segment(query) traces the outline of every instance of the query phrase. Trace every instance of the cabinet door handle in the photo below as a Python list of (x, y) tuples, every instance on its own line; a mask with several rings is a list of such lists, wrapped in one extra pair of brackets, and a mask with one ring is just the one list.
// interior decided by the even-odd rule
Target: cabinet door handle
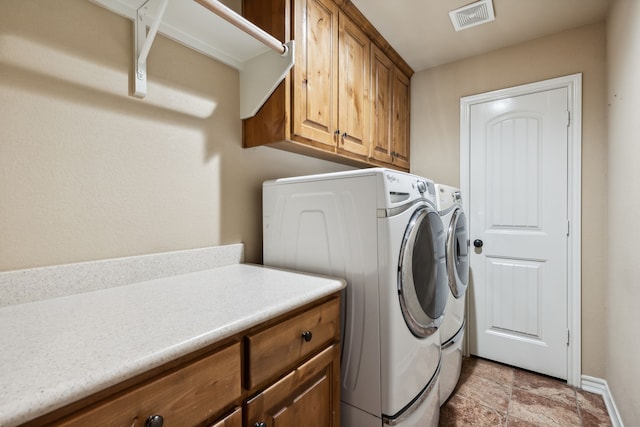
[(148, 417), (145, 423), (145, 427), (162, 427), (163, 425), (163, 417), (159, 415), (153, 415)]
[(348, 136), (348, 135), (345, 131), (342, 135), (342, 138), (347, 138)]
[(312, 332), (310, 331), (306, 331), (302, 333), (302, 338), (303, 338), (305, 342), (310, 342), (312, 339)]
[(267, 424), (264, 422), (256, 422), (254, 425), (254, 427), (267, 427)]
[(340, 131), (341, 130), (337, 129), (334, 131), (334, 135), (340, 135)]

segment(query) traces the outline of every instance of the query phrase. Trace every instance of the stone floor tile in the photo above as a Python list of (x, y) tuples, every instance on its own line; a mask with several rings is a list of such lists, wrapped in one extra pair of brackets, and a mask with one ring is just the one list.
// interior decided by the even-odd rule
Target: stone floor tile
[(607, 427), (612, 425), (602, 396), (571, 387), (559, 380), (475, 357), (465, 357), (459, 382), (451, 397), (440, 410), (440, 426), (489, 426), (522, 427), (564, 426)]
[(451, 397), (441, 408), (440, 415), (439, 426), (444, 427), (465, 427), (469, 426), (478, 427), (498, 427), (505, 426), (505, 415), (483, 405), (475, 399), (456, 394)]
[(581, 418), (583, 427), (611, 427), (612, 425), (611, 421), (608, 415), (596, 414), (590, 412), (585, 410), (581, 410), (580, 413)]
[(561, 401), (568, 404), (575, 405), (576, 401), (576, 393), (573, 387), (569, 386), (560, 380), (518, 369), (515, 369), (514, 376), (513, 386), (518, 388), (540, 396)]
[(562, 401), (545, 397), (519, 389), (514, 387), (508, 411), (509, 416), (541, 426), (581, 426), (581, 421), (578, 412), (577, 403), (574, 398), (573, 404), (569, 404)]
[(539, 427), (539, 424), (533, 423), (528, 421), (522, 420), (512, 416), (508, 416), (507, 419), (507, 427)]
[(506, 385), (511, 386), (513, 382), (514, 368), (510, 366), (475, 357), (464, 357), (461, 370), (461, 377), (478, 376)]
[(486, 406), (496, 410), (502, 413), (506, 413), (508, 406), (511, 393), (511, 386), (495, 382), (480, 376), (472, 375), (460, 379), (456, 391), (457, 394), (465, 396), (469, 398), (473, 398)]
[(608, 413), (603, 397), (599, 394), (587, 392), (583, 390), (576, 390), (578, 404), (581, 411), (587, 411), (593, 414), (606, 416), (608, 419)]

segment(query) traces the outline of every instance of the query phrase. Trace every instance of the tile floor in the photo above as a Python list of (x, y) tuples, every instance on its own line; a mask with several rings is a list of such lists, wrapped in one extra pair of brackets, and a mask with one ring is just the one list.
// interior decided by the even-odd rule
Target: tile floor
[(602, 396), (571, 387), (562, 381), (475, 357), (463, 358), (462, 369), (458, 385), (447, 402), (440, 409), (440, 426), (525, 426), (611, 426)]

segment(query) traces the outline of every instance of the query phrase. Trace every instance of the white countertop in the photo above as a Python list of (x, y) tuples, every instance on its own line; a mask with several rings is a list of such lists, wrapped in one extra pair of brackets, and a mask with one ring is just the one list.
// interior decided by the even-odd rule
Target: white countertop
[(295, 273), (253, 265), (237, 264), (218, 268), (80, 294), (0, 308), (0, 427), (14, 426), (42, 415), (184, 355), (259, 324), (268, 319), (342, 289), (345, 285), (343, 281)]

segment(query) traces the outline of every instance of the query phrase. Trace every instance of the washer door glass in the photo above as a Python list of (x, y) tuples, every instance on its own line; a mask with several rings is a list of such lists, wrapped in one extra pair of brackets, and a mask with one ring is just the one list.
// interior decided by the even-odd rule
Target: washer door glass
[(422, 206), (415, 211), (406, 229), (400, 253), (399, 266), (398, 290), (401, 309), (406, 323), (413, 334), (418, 337), (426, 337), (434, 333), (442, 322), (448, 292), (447, 283), (445, 237), (443, 224), (437, 212), (429, 206)]
[(449, 286), (454, 297), (459, 298), (465, 293), (467, 287), (469, 275), (469, 258), (468, 256), (469, 244), (465, 213), (458, 207), (454, 212), (449, 227), (447, 241), (447, 271), (449, 279)]

